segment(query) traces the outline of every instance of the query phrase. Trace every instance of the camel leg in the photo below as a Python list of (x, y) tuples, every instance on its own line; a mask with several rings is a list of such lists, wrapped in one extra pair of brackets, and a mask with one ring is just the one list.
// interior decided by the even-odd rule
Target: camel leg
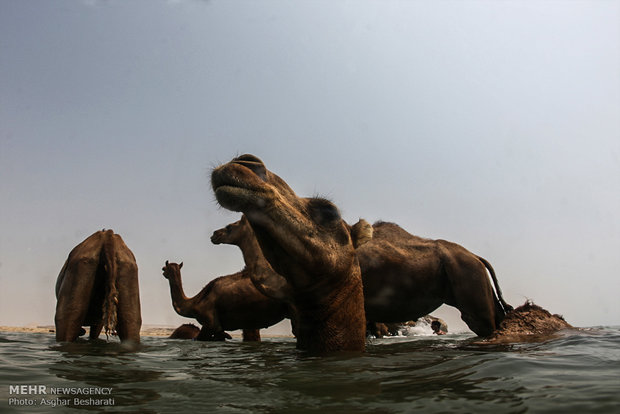
[(473, 257), (463, 255), (445, 261), (445, 269), (450, 285), (453, 296), (450, 304), (456, 307), (461, 313), (461, 318), (477, 336), (489, 336), (496, 328), (496, 307), (494, 293), (485, 268), (483, 264)]
[(87, 314), (94, 284), (97, 262), (89, 259), (83, 259), (71, 264), (66, 270), (63, 282), (58, 294), (58, 298), (55, 317), (56, 333), (56, 341), (73, 342), (79, 337), (83, 324)]
[(98, 338), (103, 327), (103, 322), (101, 321), (99, 322), (91, 325), (90, 328), (89, 339), (93, 340)]
[(73, 342), (82, 334), (83, 330), (81, 326), (81, 322), (80, 313), (67, 317), (61, 319), (57, 317), (55, 320), (56, 328), (56, 341), (61, 342)]
[(224, 331), (217, 331), (213, 336), (213, 340), (216, 341), (224, 341), (227, 339), (232, 339), (232, 338), (229, 334)]
[(214, 336), (215, 332), (205, 324), (203, 324), (201, 329), (195, 340), (200, 341), (215, 341)]
[(258, 329), (243, 329), (242, 334), (244, 343), (245, 342), (259, 342), (261, 341), (260, 330)]
[(118, 276), (117, 280), (118, 298), (117, 317), (118, 321), (116, 329), (119, 337), (121, 341), (131, 341), (135, 343), (140, 343), (140, 331), (142, 323), (137, 270), (136, 264), (131, 263), (118, 263)]

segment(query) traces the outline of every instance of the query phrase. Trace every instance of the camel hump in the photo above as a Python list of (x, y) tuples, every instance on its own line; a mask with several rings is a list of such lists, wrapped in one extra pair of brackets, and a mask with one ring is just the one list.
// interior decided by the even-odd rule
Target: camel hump
[(354, 248), (357, 248), (371, 240), (373, 238), (374, 230), (372, 225), (363, 219), (359, 219), (357, 223), (351, 227), (351, 236)]

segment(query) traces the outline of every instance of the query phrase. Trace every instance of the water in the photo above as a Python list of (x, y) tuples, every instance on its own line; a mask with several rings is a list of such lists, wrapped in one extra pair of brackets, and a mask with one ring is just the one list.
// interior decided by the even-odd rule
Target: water
[[(144, 337), (140, 351), (129, 352), (118, 343), (90, 342), (57, 345), (52, 334), (0, 332), (0, 412), (69, 413), (95, 411), (158, 413), (200, 412), (243, 413), (411, 413), (457, 413), (620, 412), (620, 327), (606, 327), (567, 332), (547, 342), (496, 346), (475, 345), (472, 335), (412, 336), (369, 340), (366, 353), (358, 355), (309, 356), (295, 349), (293, 338), (264, 338), (263, 343), (245, 343), (235, 340), (224, 343), (209, 343)], [(71, 387), (75, 389), (111, 388), (111, 394), (96, 398), (113, 398), (115, 406), (46, 406), (40, 404), (41, 398), (70, 401), (75, 395), (10, 395), (10, 386), (22, 384), (50, 387)], [(34, 399), (34, 405), (23, 407), (8, 404), (9, 398)]]

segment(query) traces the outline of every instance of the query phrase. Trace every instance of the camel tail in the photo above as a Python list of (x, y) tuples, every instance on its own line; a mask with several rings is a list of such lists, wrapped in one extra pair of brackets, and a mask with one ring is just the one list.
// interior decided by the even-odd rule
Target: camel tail
[(103, 306), (103, 324), (106, 336), (111, 335), (117, 335), (116, 329), (118, 320), (118, 292), (116, 284), (118, 272), (115, 254), (115, 248), (114, 235), (112, 231), (108, 230), (107, 236), (104, 240), (102, 248), (102, 257), (106, 272), (106, 291)]
[(509, 312), (514, 308), (506, 302), (503, 298), (501, 290), (498, 283), (496, 275), (493, 268), (489, 262), (485, 259), (479, 256), (476, 257), (482, 262), (489, 272), (493, 281), (497, 297), (505, 313)]

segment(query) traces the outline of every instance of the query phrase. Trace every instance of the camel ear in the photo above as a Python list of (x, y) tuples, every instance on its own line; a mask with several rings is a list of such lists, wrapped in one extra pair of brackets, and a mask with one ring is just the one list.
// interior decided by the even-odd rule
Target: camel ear
[(183, 263), (182, 261), (179, 265), (179, 269), (183, 267)]
[(365, 220), (361, 218), (356, 224), (351, 227), (350, 231), (353, 244), (354, 248), (358, 248), (373, 238), (373, 233), (374, 231), (372, 225)]
[(169, 265), (169, 261), (167, 260), (166, 259), (165, 266), (168, 266)]

